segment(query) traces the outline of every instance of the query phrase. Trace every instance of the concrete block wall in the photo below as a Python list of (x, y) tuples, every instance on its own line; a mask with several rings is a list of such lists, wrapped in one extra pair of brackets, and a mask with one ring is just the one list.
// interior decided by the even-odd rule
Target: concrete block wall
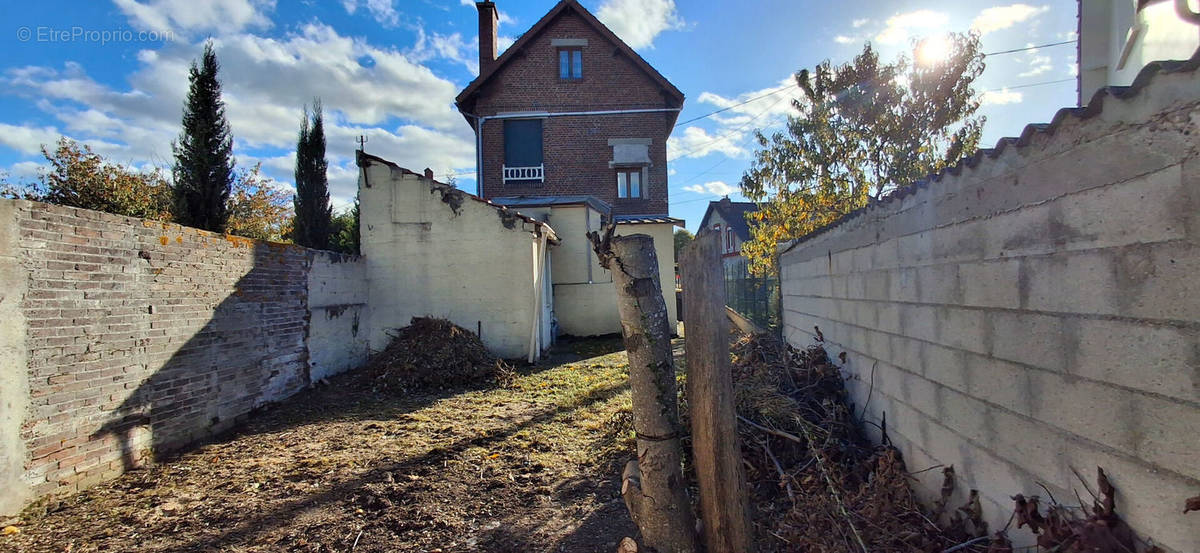
[[(1138, 532), (1171, 552), (1200, 551), (1200, 524), (1182, 513), (1185, 499), (1200, 494), (1200, 240), (1200, 78), (1192, 68), (1157, 74), (1122, 97), (1106, 96), (1083, 117), (1061, 114), (1047, 132), (1027, 133), (1022, 142), (860, 212), (780, 251), (785, 333), (792, 345), (807, 346), (819, 325), (831, 355), (848, 352), (845, 372), (853, 399), (868, 421), (883, 425), (913, 471), (939, 464), (956, 466), (961, 505), (968, 489), (979, 489), (989, 524), (996, 530), (1007, 522), (1015, 493), (1046, 496), (1039, 483), (1045, 484), (1062, 503), (1076, 503), (1074, 490), (1088, 497), (1072, 469), (1084, 475), (1094, 490), (1095, 468), (1103, 466), (1117, 490), (1117, 510)], [(932, 501), (941, 486), (940, 470), (919, 473), (921, 495)], [(1019, 546), (1034, 543), (1025, 531), (1012, 534)]]
[(365, 288), (360, 261), (284, 244), (266, 243), (162, 223), (26, 201), (0, 200), (0, 314), (6, 321), (0, 336), (0, 471), (0, 514), (13, 514), (34, 497), (83, 489), (150, 460), (154, 454), (172, 450), (228, 428), (256, 407), (284, 399), (313, 382), (313, 374), (327, 375), (348, 366), (330, 359), (331, 353), (361, 360), (366, 343), (347, 339), (336, 350), (326, 349), (351, 327), (350, 310), (361, 310)]

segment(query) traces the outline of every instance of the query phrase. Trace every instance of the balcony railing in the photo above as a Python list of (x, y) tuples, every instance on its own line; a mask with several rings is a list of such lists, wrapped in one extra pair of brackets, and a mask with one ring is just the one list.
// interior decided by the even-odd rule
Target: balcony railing
[(503, 166), (503, 179), (505, 184), (515, 181), (530, 182), (537, 182), (539, 183), (544, 181), (544, 165), (524, 167), (513, 167)]

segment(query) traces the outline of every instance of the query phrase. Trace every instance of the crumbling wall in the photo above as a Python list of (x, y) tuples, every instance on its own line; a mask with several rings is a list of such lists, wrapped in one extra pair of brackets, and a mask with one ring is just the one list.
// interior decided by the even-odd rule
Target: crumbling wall
[[(834, 356), (843, 350), (852, 398), (878, 437), (883, 426), (914, 472), (939, 464), (955, 466), (960, 490), (977, 489), (993, 530), (1006, 525), (1015, 493), (1048, 497), (1040, 482), (1063, 504), (1091, 501), (1073, 470), (1090, 480), (1099, 464), (1117, 489), (1117, 510), (1139, 532), (1171, 551), (1200, 551), (1200, 529), (1194, 515), (1182, 515), (1185, 499), (1200, 493), (1200, 274), (1200, 79), (1193, 63), (1164, 70), (1149, 68), (1132, 89), (1100, 96), (1086, 109), (1060, 112), (1052, 125), (1028, 128), (1025, 134), (930, 181), (902, 189), (886, 201), (853, 214), (783, 250), (781, 264), (785, 333), (792, 345), (809, 345), (819, 325)], [(941, 470), (917, 473), (925, 498), (934, 498), (941, 484)], [(1030, 535), (1013, 534), (1019, 546), (1032, 543)]]
[[(0, 489), (5, 489), (0, 514), (12, 514), (31, 497), (83, 489), (145, 462), (155, 454), (175, 449), (228, 428), (253, 409), (286, 398), (313, 382), (313, 372), (341, 370), (311, 352), (310, 333), (329, 334), (329, 325), (309, 323), (327, 317), (335, 297), (346, 296), (345, 304), (361, 303), (362, 278), (330, 278), (331, 254), (104, 213), (24, 201), (0, 200), (0, 314), (5, 320), (0, 335)], [(337, 351), (361, 360), (366, 344), (347, 340)], [(359, 261), (349, 258), (338, 260), (350, 275)], [(310, 298), (318, 301), (317, 311), (310, 311)]]
[(362, 238), (371, 306), (367, 339), (372, 352), (386, 348), (392, 331), (409, 325), (412, 318), (428, 316), (447, 319), (462, 327), (478, 332), (487, 348), (499, 357), (514, 358), (527, 356), (534, 317), (533, 300), (533, 234), (540, 224), (509, 210), (503, 210), (379, 158), (360, 154), (360, 199)]

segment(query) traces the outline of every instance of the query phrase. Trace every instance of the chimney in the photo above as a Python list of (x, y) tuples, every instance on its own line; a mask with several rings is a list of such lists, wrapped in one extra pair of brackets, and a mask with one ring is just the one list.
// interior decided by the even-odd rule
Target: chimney
[(498, 25), (498, 13), (494, 2), (490, 0), (475, 2), (479, 15), (479, 65), (480, 75), (486, 74), (496, 60), (498, 47), (497, 29)]

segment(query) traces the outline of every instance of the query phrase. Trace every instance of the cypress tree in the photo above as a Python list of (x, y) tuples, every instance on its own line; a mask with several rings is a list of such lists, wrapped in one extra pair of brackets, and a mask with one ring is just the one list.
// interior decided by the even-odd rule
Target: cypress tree
[(305, 110), (298, 141), (295, 172), (296, 192), (294, 199), (295, 216), (294, 237), (296, 243), (310, 248), (327, 249), (329, 245), (332, 214), (329, 196), (327, 177), (326, 142), (323, 127), (323, 115), (320, 103), (318, 99), (314, 104), (310, 125), (309, 113)]
[(190, 86), (185, 105), (182, 121), (183, 130), (177, 143), (172, 144), (175, 160), (173, 194), (175, 218), (181, 224), (217, 232), (225, 232), (228, 216), (227, 204), (233, 181), (232, 137), (221, 98), (221, 85), (217, 78), (219, 67), (211, 41), (205, 45), (200, 65), (193, 62), (190, 69)]

